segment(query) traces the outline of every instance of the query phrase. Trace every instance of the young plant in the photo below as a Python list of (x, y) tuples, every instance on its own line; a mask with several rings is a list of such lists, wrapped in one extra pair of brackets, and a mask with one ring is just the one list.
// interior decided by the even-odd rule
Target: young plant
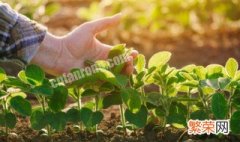
[(8, 135), (9, 133), (9, 129), (11, 129), (15, 127), (17, 120), (17, 119), (14, 113), (13, 112), (15, 111), (19, 113), (20, 115), (25, 116), (30, 116), (31, 114), (32, 108), (30, 102), (25, 99), (26, 98), (26, 94), (22, 92), (19, 89), (10, 87), (7, 86), (4, 81), (8, 78), (5, 72), (1, 67), (0, 70), (0, 89), (1, 87), (0, 94), (0, 104), (2, 108), (0, 111), (0, 126), (6, 127), (5, 128), (5, 134)]
[(48, 79), (45, 78), (45, 74), (43, 70), (39, 67), (35, 65), (28, 65), (25, 70), (20, 71), (18, 75), (19, 80), (15, 79), (16, 80), (10, 79), (8, 82), (9, 85), (12, 85), (20, 88), (25, 92), (29, 94), (33, 94), (36, 98), (40, 104), (40, 108), (36, 107), (34, 108), (32, 113), (30, 113), (31, 117), (30, 119), (31, 123), (31, 127), (36, 130), (40, 130), (46, 128), (47, 128), (47, 135), (51, 136), (52, 131), (59, 131), (64, 129), (67, 121), (66, 120), (66, 116), (64, 112), (62, 112), (62, 109), (64, 109), (66, 102), (68, 94), (68, 92), (66, 88), (62, 86), (59, 86), (55, 88), (52, 87)]
[[(150, 84), (154, 84), (158, 86), (159, 90), (159, 92), (153, 92), (147, 93), (146, 98), (147, 103), (150, 110), (153, 110), (153, 114), (155, 114), (160, 120), (162, 124), (163, 129), (167, 124), (171, 124), (177, 127), (181, 127), (181, 128), (186, 126), (186, 122), (185, 119), (186, 115), (185, 106), (180, 103), (176, 102), (179, 101), (177, 97), (178, 90), (177, 89), (177, 83), (178, 79), (176, 76), (177, 70), (174, 68), (168, 66), (168, 64), (167, 64), (171, 57), (171, 53), (167, 52), (161, 52), (154, 54), (150, 59), (148, 63), (148, 68), (147, 73), (145, 76), (145, 83), (146, 85)], [(175, 111), (177, 110), (182, 110), (180, 111)]]

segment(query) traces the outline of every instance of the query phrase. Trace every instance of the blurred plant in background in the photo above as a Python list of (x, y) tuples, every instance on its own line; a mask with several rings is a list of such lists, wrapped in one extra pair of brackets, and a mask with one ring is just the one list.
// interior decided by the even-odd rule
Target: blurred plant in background
[(174, 30), (174, 32), (179, 32), (183, 31), (187, 29), (192, 30), (197, 32), (201, 32), (205, 29), (211, 28), (216, 29), (226, 25), (240, 25), (238, 24), (232, 24), (240, 21), (240, 0), (141, 0), (143, 1), (135, 0), (104, 0), (100, 1), (93, 1), (89, 8), (80, 8), (78, 12), (78, 16), (87, 20), (91, 20), (96, 18), (114, 14), (117, 13), (122, 12), (125, 16), (123, 21), (124, 25), (123, 29), (128, 30), (133, 30), (145, 28), (152, 32), (156, 32), (160, 30), (164, 30), (169, 31)]
[(5, 2), (9, 4), (12, 8), (26, 16), (30, 18), (31, 19), (37, 20), (43, 22), (45, 22), (49, 20), (49, 16), (50, 17), (56, 13), (56, 12), (60, 10), (61, 6), (60, 4), (54, 1), (44, 0), (2, 0), (2, 2)]

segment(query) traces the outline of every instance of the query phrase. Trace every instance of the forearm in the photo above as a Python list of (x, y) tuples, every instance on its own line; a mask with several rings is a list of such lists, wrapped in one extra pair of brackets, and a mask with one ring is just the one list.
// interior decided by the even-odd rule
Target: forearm
[(57, 61), (62, 50), (61, 51), (62, 43), (62, 39), (61, 37), (57, 37), (49, 33), (47, 33), (37, 52), (34, 56), (31, 61), (31, 63), (39, 65), (41, 67), (47, 72), (51, 74), (56, 74), (53, 69), (54, 69)]

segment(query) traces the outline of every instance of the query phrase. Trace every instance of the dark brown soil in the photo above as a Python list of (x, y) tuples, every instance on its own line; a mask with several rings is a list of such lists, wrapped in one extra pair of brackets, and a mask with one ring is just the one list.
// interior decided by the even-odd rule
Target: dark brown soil
[(120, 130), (115, 129), (120, 122), (119, 116), (114, 113), (110, 113), (110, 117), (107, 121), (106, 118), (99, 126), (99, 130), (103, 130), (96, 135), (94, 132), (82, 131), (75, 131), (72, 124), (68, 124), (65, 130), (61, 132), (55, 133), (50, 137), (44, 135), (40, 135), (40, 132), (32, 130), (29, 126), (29, 119), (20, 117), (18, 117), (18, 122), (16, 128), (12, 130), (8, 137), (4, 136), (0, 136), (0, 142), (174, 142), (178, 141), (195, 142), (203, 142), (207, 141), (212, 142), (236, 142), (240, 141), (240, 137), (230, 135), (226, 136), (219, 137), (211, 135), (209, 136), (205, 135), (199, 136), (189, 136), (184, 129), (177, 129), (170, 127), (166, 128), (164, 131), (160, 129), (154, 129), (154, 125), (148, 124), (144, 129), (140, 129), (135, 131), (129, 132), (127, 134)]

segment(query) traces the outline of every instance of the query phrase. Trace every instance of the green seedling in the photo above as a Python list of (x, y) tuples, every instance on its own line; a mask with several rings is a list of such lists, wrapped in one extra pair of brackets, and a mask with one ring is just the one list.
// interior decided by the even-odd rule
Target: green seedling
[[(126, 50), (124, 45), (118, 45), (109, 52), (109, 60), (105, 61), (101, 60), (94, 62), (88, 62), (88, 65), (96, 65), (97, 72), (68, 84), (64, 85), (59, 84), (55, 88), (51, 86), (51, 79), (47, 79), (42, 69), (35, 65), (30, 65), (18, 73), (18, 77), (7, 76), (4, 70), (0, 68), (0, 126), (4, 128), (4, 133), (8, 134), (10, 129), (14, 128), (17, 120), (15, 114), (16, 112), (24, 117), (30, 117), (31, 127), (44, 133), (42, 134), (51, 136), (52, 133), (63, 130), (68, 122), (78, 126), (81, 130), (85, 130), (98, 132), (98, 126), (104, 118), (102, 110), (115, 105), (119, 106), (121, 121), (121, 125), (117, 127), (127, 132), (127, 129), (132, 130), (143, 128), (149, 123), (153, 123), (164, 130), (168, 124), (177, 128), (186, 128), (188, 120), (193, 119), (203, 120), (208, 119), (218, 120), (229, 119), (232, 134), (239, 134), (240, 108), (240, 74), (237, 61), (231, 57), (224, 66), (216, 64), (212, 64), (205, 67), (193, 65), (188, 65), (179, 69), (172, 67), (168, 63), (171, 57), (171, 53), (166, 51), (160, 52), (153, 55), (150, 59), (147, 68), (144, 55), (139, 54), (134, 61), (136, 72), (129, 76), (122, 74), (122, 70), (125, 66), (125, 62), (118, 62), (117, 66), (112, 66), (111, 62), (116, 59), (115, 57), (124, 54), (129, 55), (132, 50)], [(39, 106), (32, 106), (26, 98), (27, 94), (35, 96), (39, 103)], [(65, 111), (68, 96), (72, 97), (76, 102), (76, 106), (69, 108)], [(144, 88), (150, 85), (156, 86), (159, 90), (149, 91)], [(88, 98), (86, 102), (81, 101), (86, 98)], [(72, 72), (78, 70), (73, 68)]]
[[(68, 94), (68, 90), (63, 86), (59, 86), (55, 88), (52, 87), (48, 79), (45, 78), (45, 74), (41, 68), (35, 65), (30, 65), (26, 67), (26, 69), (19, 72), (18, 77), (20, 79), (15, 79), (13, 83), (10, 79), (8, 82), (9, 85), (12, 85), (16, 87), (20, 87), (24, 92), (34, 95), (38, 101), (40, 105), (40, 109), (39, 107), (34, 108), (32, 113), (30, 113), (31, 117), (30, 119), (32, 128), (36, 130), (39, 130), (47, 128), (47, 133), (50, 137), (53, 131), (59, 131), (64, 129), (67, 121), (66, 119), (66, 115), (62, 110), (64, 109), (66, 102)], [(27, 87), (22, 87), (20, 86), (25, 86)]]
[(6, 86), (5, 81), (6, 79), (7, 81), (8, 77), (5, 72), (1, 67), (0, 70), (0, 89), (1, 87), (0, 94), (0, 103), (1, 107), (0, 112), (0, 126), (6, 127), (5, 128), (5, 132), (4, 132), (7, 136), (9, 133), (9, 129), (11, 129), (15, 127), (17, 120), (16, 115), (15, 117), (14, 111), (25, 117), (31, 115), (32, 109), (30, 102), (25, 99), (26, 98), (26, 94), (22, 92), (18, 89)]

